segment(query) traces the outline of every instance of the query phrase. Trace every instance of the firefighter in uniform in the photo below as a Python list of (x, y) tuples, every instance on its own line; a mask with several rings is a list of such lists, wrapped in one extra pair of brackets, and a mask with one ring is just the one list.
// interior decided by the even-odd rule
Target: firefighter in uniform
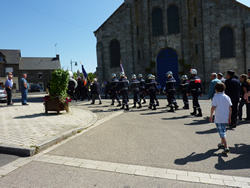
[(150, 97), (150, 101), (149, 108), (153, 110), (156, 110), (156, 106), (155, 101), (156, 99), (158, 103), (159, 105), (159, 103), (156, 97), (156, 94), (158, 90), (157, 85), (157, 81), (156, 83), (154, 75), (150, 74), (148, 76), (148, 80), (149, 80), (147, 84), (147, 90), (149, 93)]
[(130, 83), (130, 93), (131, 91), (134, 96), (134, 106), (131, 108), (136, 108), (136, 104), (140, 105), (139, 106), (138, 108), (141, 108), (141, 106), (142, 108), (141, 103), (139, 99), (140, 87), (140, 83), (137, 79), (136, 75), (134, 73), (132, 76), (132, 81)]
[(139, 79), (138, 80), (140, 83), (140, 102), (143, 100), (142, 104), (145, 104), (146, 102), (145, 96), (146, 84), (145, 80), (142, 78), (142, 74), (139, 74), (138, 77)]
[(178, 106), (175, 98), (174, 95), (176, 92), (176, 88), (175, 90), (176, 85), (176, 81), (173, 76), (173, 73), (170, 71), (168, 71), (166, 75), (167, 75), (168, 79), (167, 79), (165, 88), (166, 88), (165, 92), (166, 92), (167, 97), (170, 108), (171, 109), (167, 111), (170, 112), (174, 112), (174, 106), (176, 111), (177, 110), (179, 106)]
[(114, 73), (110, 76), (112, 77), (111, 84), (111, 91), (109, 92), (112, 92), (112, 101), (111, 106), (112, 104), (113, 106), (116, 99), (118, 103), (117, 107), (118, 105), (118, 107), (122, 105), (121, 104), (118, 94), (118, 87), (119, 81), (116, 77), (116, 74)]
[[(193, 97), (193, 110), (194, 110), (191, 114), (191, 115), (195, 115), (197, 117), (202, 117), (202, 111), (200, 107), (200, 105), (198, 99), (199, 96), (202, 96), (202, 87), (201, 80), (197, 75), (197, 70), (195, 69), (191, 69), (190, 74), (191, 72), (190, 86), (189, 84), (188, 94), (186, 95), (192, 95)], [(198, 113), (197, 115), (197, 111), (198, 109)]]
[(129, 83), (129, 82), (126, 78), (125, 74), (122, 71), (120, 74), (120, 78), (118, 86), (119, 90), (119, 91), (121, 94), (123, 98), (123, 102), (121, 110), (122, 109), (129, 110), (128, 101), (127, 102), (128, 97)]
[(187, 94), (188, 94), (189, 83), (187, 75), (183, 75), (182, 78), (182, 80), (180, 86), (178, 90), (178, 92), (180, 91), (183, 95), (183, 101), (184, 105), (183, 109), (189, 109), (189, 103)]
[(76, 92), (75, 92), (78, 85), (76, 80), (74, 79), (73, 74), (71, 71), (67, 71), (69, 72), (69, 78), (68, 87), (68, 91), (67, 91), (69, 95), (71, 98), (76, 100), (77, 102), (77, 99)]

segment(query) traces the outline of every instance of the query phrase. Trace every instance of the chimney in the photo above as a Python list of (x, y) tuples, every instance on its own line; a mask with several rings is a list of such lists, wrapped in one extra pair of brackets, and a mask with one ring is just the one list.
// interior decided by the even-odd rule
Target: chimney
[(56, 55), (56, 60), (59, 60), (59, 54)]

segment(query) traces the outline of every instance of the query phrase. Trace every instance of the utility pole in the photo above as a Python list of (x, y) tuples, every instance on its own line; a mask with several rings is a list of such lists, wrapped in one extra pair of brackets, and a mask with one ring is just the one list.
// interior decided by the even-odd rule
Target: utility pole
[(78, 65), (76, 61), (74, 62), (72, 60), (70, 61), (71, 67), (71, 72), (73, 72), (72, 66), (73, 62), (75, 65), (76, 67)]

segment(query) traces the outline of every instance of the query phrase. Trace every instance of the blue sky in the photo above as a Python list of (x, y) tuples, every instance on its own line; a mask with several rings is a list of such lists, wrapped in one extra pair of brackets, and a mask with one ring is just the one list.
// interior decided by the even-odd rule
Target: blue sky
[[(96, 55), (96, 39), (93, 33), (125, 0), (51, 0), (1, 0), (1, 36), (0, 49), (20, 49), (22, 57), (55, 57), (55, 44), (57, 44), (57, 53), (60, 54), (61, 65), (66, 69), (70, 69), (70, 60), (77, 61), (79, 65), (77, 67), (73, 65), (73, 72), (80, 68), (80, 61), (83, 63), (87, 72), (95, 72), (97, 64)], [(240, 2), (250, 7), (250, 0), (240, 0)]]

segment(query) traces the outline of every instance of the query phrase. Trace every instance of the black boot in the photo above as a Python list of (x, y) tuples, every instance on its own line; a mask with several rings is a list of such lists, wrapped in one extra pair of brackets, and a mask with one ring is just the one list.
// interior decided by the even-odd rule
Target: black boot
[(189, 109), (189, 104), (184, 104), (186, 105), (182, 108), (185, 109)]
[(178, 110), (179, 107), (176, 102), (174, 105), (175, 106), (175, 110)]
[(120, 101), (117, 102), (120, 103), (116, 106), (118, 107), (122, 106)]
[(194, 109), (193, 113), (189, 113), (192, 115), (196, 115), (197, 113), (197, 112), (196, 108), (192, 108)]
[(174, 112), (174, 107), (172, 106), (170, 106), (170, 110), (167, 111), (169, 112)]
[(151, 109), (152, 109), (152, 104), (150, 104), (148, 108)]
[(136, 108), (136, 103), (133, 104), (135, 105), (131, 108)]
[(126, 107), (124, 110), (128, 111), (129, 110), (129, 106), (127, 104)]
[(152, 106), (152, 110), (156, 110), (156, 105), (154, 103)]
[(156, 104), (156, 106), (160, 106), (159, 103), (159, 101), (157, 101)]
[(123, 106), (119, 109), (124, 109), (125, 105), (121, 105)]
[(111, 106), (115, 105), (114, 104), (114, 102), (112, 100)]
[(143, 103), (141, 104), (146, 104), (146, 100), (144, 99), (143, 98)]
[(202, 116), (202, 112), (201, 108), (198, 108), (198, 115), (197, 113), (196, 117), (202, 117), (203, 115)]
[(142, 108), (141, 104), (142, 103), (138, 102), (139, 106), (138, 109)]

